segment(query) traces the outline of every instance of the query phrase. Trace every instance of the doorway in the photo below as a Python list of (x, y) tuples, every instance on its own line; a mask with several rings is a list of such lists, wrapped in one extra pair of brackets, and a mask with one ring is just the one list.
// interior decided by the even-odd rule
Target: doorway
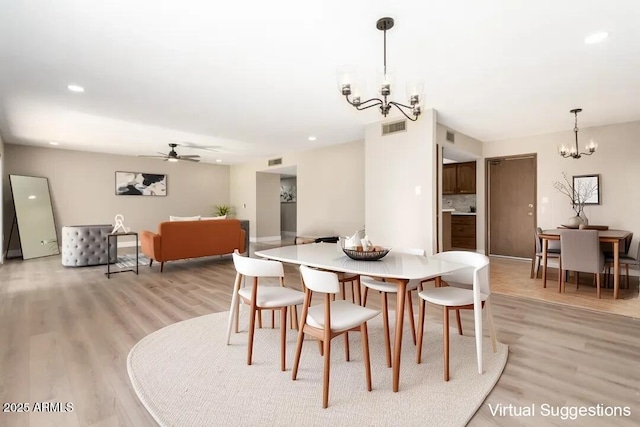
[(492, 255), (520, 258), (531, 258), (534, 250), (533, 231), (536, 225), (536, 206), (537, 158), (535, 154), (486, 159), (487, 205), (487, 254)]

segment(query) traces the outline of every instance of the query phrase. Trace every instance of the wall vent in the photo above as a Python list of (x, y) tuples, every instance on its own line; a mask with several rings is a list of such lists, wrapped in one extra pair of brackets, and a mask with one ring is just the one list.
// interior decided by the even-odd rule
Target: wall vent
[(448, 131), (446, 133), (446, 141), (453, 143), (455, 143), (455, 136), (454, 132)]
[(276, 159), (272, 159), (268, 160), (268, 166), (272, 166), (281, 165), (282, 163), (282, 158), (278, 158)]
[(382, 126), (382, 134), (383, 136), (399, 132), (406, 131), (406, 120), (402, 120), (402, 121), (384, 124)]

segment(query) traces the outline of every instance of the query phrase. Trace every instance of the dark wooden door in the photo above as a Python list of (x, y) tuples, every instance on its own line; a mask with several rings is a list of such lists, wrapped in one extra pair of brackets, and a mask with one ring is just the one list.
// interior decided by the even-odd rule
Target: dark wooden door
[(533, 254), (533, 232), (536, 222), (536, 158), (534, 154), (525, 156), (487, 159), (488, 179), (488, 238), (489, 254), (525, 258), (531, 258)]
[(457, 194), (476, 194), (476, 162), (457, 163)]

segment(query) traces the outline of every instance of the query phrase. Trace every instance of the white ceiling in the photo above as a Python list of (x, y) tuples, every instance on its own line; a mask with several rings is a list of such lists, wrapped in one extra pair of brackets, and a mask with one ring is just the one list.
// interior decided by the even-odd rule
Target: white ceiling
[[(167, 153), (169, 141), (223, 147), (223, 153), (196, 150), (206, 161), (232, 163), (364, 138), (364, 126), (381, 118), (375, 109), (357, 113), (338, 93), (335, 72), (339, 65), (352, 64), (370, 72), (369, 89), (382, 62), (382, 33), (375, 28), (376, 19), (386, 15), (397, 21), (388, 34), (388, 63), (396, 72), (398, 89), (392, 98), (405, 101), (404, 80), (424, 78), (426, 106), (437, 109), (441, 123), (483, 141), (573, 129), (572, 107), (584, 108), (579, 118), (580, 127), (640, 120), (640, 1), (634, 0), (603, 1), (599, 0), (510, 0), (350, 1), (250, 0), (230, 2), (195, 0), (59, 0), (48, 2), (34, 0), (0, 1), (0, 130), (7, 143), (46, 145), (52, 140), (60, 142), (60, 148), (129, 154)], [(585, 45), (583, 39), (592, 32), (607, 30), (611, 36), (601, 44)], [(73, 82), (87, 89), (83, 94), (70, 93), (65, 87)], [(195, 154), (195, 149), (179, 148), (179, 154)], [(309, 134), (318, 137), (316, 142), (307, 141)]]

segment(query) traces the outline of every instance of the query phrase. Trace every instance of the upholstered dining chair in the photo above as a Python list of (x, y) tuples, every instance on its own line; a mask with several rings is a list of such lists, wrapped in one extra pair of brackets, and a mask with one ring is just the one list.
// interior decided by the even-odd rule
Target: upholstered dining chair
[[(539, 274), (540, 265), (543, 255), (542, 240), (540, 236), (543, 232), (542, 228), (538, 227), (534, 230), (535, 250), (535, 254), (532, 259), (531, 272), (530, 278), (537, 278)], [(547, 260), (552, 258), (560, 260), (560, 242), (557, 240), (551, 240), (548, 242), (547, 255)], [(546, 264), (544, 267), (546, 273), (547, 266)], [(546, 282), (543, 286), (546, 287)]]
[[(630, 251), (624, 254), (621, 253), (619, 256), (619, 264), (625, 266), (626, 279), (625, 284), (626, 288), (629, 289), (629, 267), (631, 266), (640, 269), (640, 243), (639, 241), (637, 250), (635, 256), (631, 255)], [(611, 275), (611, 269), (613, 265), (614, 261), (614, 257), (612, 253), (610, 254), (605, 253), (605, 261), (607, 268), (607, 276)]]
[[(296, 310), (295, 306), (304, 303), (304, 293), (284, 286), (284, 270), (282, 262), (252, 258), (241, 256), (237, 250), (233, 253), (233, 261), (237, 273), (232, 298), (227, 330), (227, 345), (229, 344), (232, 325), (235, 318), (236, 333), (238, 332), (239, 298), (246, 304), (250, 305), (247, 365), (252, 365), (252, 356), (256, 317), (262, 309), (271, 310), (279, 310), (281, 314), (280, 328), (281, 332), (281, 370), (286, 371), (286, 320), (288, 307), (293, 306), (292, 310)], [(278, 278), (281, 286), (259, 286), (258, 278)], [(253, 277), (253, 283), (251, 287), (241, 287), (242, 276)]]
[[(441, 306), (443, 310), (443, 360), (444, 380), (449, 381), (449, 313), (451, 309), (474, 309), (474, 315), (476, 346), (478, 373), (483, 374), (482, 357), (482, 319), (483, 307), (487, 315), (487, 321), (493, 353), (497, 352), (497, 344), (490, 303), (489, 258), (479, 253), (464, 251), (449, 251), (437, 254), (437, 258), (443, 261), (449, 261), (467, 265), (472, 268), (462, 269), (443, 276), (443, 280), (453, 285), (421, 290), (419, 294), (420, 300), (416, 362), (421, 364), (421, 359), (425, 311), (425, 302)], [(471, 287), (461, 287), (470, 285)]]
[[(598, 230), (562, 230), (560, 238), (562, 258), (561, 283), (560, 281), (558, 292), (562, 292), (565, 287), (566, 280), (564, 272), (569, 271), (593, 273), (596, 277), (597, 297), (601, 299), (601, 273), (603, 272), (605, 264), (605, 258), (600, 246)], [(578, 281), (578, 277), (576, 277), (576, 285)]]
[[(305, 289), (305, 295), (292, 373), (292, 379), (296, 380), (305, 333), (310, 335), (322, 343), (322, 353), (324, 358), (323, 381), (323, 408), (328, 408), (331, 349), (331, 341), (334, 337), (344, 334), (347, 362), (349, 358), (347, 331), (360, 330), (362, 337), (362, 348), (365, 371), (366, 388), (370, 392), (372, 388), (367, 325), (367, 321), (378, 315), (379, 311), (371, 309), (343, 300), (332, 301), (331, 295), (340, 292), (340, 285), (336, 273), (312, 269), (303, 265), (300, 269)], [(312, 293), (324, 293), (323, 304), (311, 306)]]
[[(391, 356), (390, 331), (388, 315), (388, 294), (397, 294), (397, 284), (388, 282), (371, 277), (365, 276), (360, 276), (360, 282), (364, 287), (362, 298), (362, 305), (366, 306), (369, 289), (380, 292), (383, 318), (384, 335), (386, 350), (387, 367), (392, 367)], [(407, 308), (407, 318), (411, 331), (414, 344), (416, 344), (416, 339), (415, 322), (413, 312), (413, 303), (412, 292), (421, 287), (421, 280), (411, 280), (407, 285), (407, 296), (405, 305)], [(422, 249), (414, 249), (408, 248), (406, 249), (392, 249), (391, 252), (424, 256), (426, 252)]]

